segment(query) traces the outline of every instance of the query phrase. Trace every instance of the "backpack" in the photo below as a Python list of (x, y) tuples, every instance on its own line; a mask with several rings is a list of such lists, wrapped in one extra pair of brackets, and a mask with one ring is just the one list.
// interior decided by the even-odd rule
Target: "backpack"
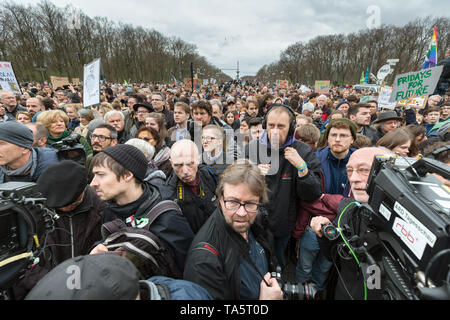
[(211, 296), (206, 289), (195, 283), (189, 281), (159, 276), (154, 276), (147, 280), (143, 280), (139, 281), (140, 287), (144, 287), (148, 288), (148, 297), (140, 297), (144, 300), (212, 300)]
[(126, 258), (132, 261), (141, 274), (142, 279), (147, 279), (153, 276), (163, 276), (177, 278), (182, 278), (182, 273), (176, 263), (175, 257), (171, 247), (156, 235), (149, 229), (153, 222), (162, 214), (169, 211), (176, 211), (181, 214), (181, 209), (175, 202), (168, 200), (160, 202), (149, 211), (144, 218), (138, 219), (131, 216), (125, 222), (119, 219), (108, 222), (102, 225), (101, 230), (104, 245), (111, 251), (119, 250), (123, 252)]

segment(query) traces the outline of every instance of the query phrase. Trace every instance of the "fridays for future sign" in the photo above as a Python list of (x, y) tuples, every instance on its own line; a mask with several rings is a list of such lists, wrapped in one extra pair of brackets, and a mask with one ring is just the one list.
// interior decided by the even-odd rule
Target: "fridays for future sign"
[(393, 90), (389, 101), (394, 102), (420, 96), (424, 96), (429, 95), (433, 93), (439, 80), (441, 74), (443, 70), (443, 66), (438, 66), (433, 68), (425, 69), (419, 71), (413, 72), (397, 75), (394, 81)]

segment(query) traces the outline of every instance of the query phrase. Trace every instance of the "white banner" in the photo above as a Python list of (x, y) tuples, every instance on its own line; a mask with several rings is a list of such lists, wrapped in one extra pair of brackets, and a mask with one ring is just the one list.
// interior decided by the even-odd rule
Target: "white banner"
[(100, 65), (101, 61), (100, 58), (84, 66), (84, 70), (83, 93), (83, 107), (87, 108), (86, 107), (100, 103)]
[(378, 98), (378, 108), (381, 109), (389, 109), (393, 110), (395, 108), (396, 104), (396, 102), (390, 102), (389, 103), (392, 92), (392, 88), (390, 87), (381, 87), (380, 92)]
[(20, 88), (13, 70), (11, 62), (4, 61), (0, 61), (0, 84), (1, 90), (7, 90), (12, 92), (15, 94), (22, 94)]

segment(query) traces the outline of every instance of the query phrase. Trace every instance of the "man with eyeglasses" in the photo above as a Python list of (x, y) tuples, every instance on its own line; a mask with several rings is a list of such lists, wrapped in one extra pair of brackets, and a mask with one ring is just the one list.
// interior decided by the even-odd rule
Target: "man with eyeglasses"
[(171, 148), (170, 160), (173, 170), (173, 174), (168, 178), (167, 185), (172, 189), (172, 195), (168, 198), (171, 200), (176, 200), (195, 235), (216, 208), (214, 202), (216, 200), (215, 191), (217, 184), (216, 179), (213, 173), (207, 166), (200, 164), (201, 157), (195, 143), (187, 139), (177, 141)]
[(151, 104), (155, 112), (158, 112), (164, 114), (166, 121), (166, 128), (168, 129), (174, 126), (175, 126), (174, 117), (174, 112), (170, 110), (165, 107), (166, 102), (165, 98), (163, 94), (159, 92), (153, 92), (151, 96)]
[(88, 173), (88, 181), (90, 182), (94, 176), (92, 172), (91, 160), (96, 154), (100, 152), (104, 149), (110, 146), (118, 145), (118, 138), (117, 140), (118, 135), (117, 130), (112, 126), (108, 124), (101, 124), (92, 132), (91, 139), (91, 144), (93, 151), (92, 155), (87, 156), (86, 162), (86, 166)]
[(136, 137), (137, 131), (138, 131), (140, 127), (145, 126), (145, 120), (148, 115), (155, 110), (153, 108), (149, 103), (145, 101), (141, 103), (137, 103), (133, 105), (134, 114), (136, 115), (136, 119), (135, 123), (131, 129), (130, 130), (130, 137), (132, 138)]
[[(338, 220), (341, 227), (346, 225), (350, 228), (349, 233), (358, 235), (359, 239), (353, 245), (357, 247), (364, 245), (371, 253), (375, 257), (378, 249), (375, 245), (377, 242), (375, 234), (368, 232), (366, 227), (358, 213), (358, 205), (362, 203), (368, 203), (369, 197), (366, 191), (366, 187), (373, 162), (375, 156), (386, 154), (384, 149), (373, 147), (359, 149), (352, 153), (346, 166), (346, 170), (353, 198), (347, 198), (342, 200), (339, 205), (336, 218), (331, 222), (328, 218), (319, 216), (311, 219), (310, 226), (312, 230), (316, 233), (321, 252), (330, 261), (335, 261), (339, 265), (340, 279), (334, 278), (330, 279), (330, 284), (329, 288), (333, 288), (330, 298), (338, 300), (345, 299), (364, 299), (363, 277), (360, 269), (355, 260), (351, 259), (347, 260), (340, 258), (337, 252), (338, 248), (337, 243), (342, 240), (341, 238), (331, 241), (324, 237), (321, 230), (322, 226), (332, 223), (338, 227)], [(381, 298), (379, 290), (368, 290), (367, 299), (377, 299)]]
[(15, 95), (11, 92), (6, 90), (4, 90), (0, 92), (0, 99), (2, 104), (5, 109), (5, 117), (11, 120), (16, 118), (16, 115), (18, 111), (27, 111), (27, 108), (22, 106), (17, 103)]
[(224, 171), (216, 191), (218, 207), (202, 227), (193, 240), (187, 256), (183, 278), (198, 284), (207, 290), (214, 299), (241, 300), (247, 299), (272, 300), (281, 300), (284, 296), (275, 278), (271, 278), (269, 272), (273, 271), (277, 264), (276, 257), (273, 253), (272, 237), (267, 225), (265, 216), (260, 210), (260, 206), (268, 201), (268, 189), (264, 179), (257, 166), (252, 164), (247, 160), (238, 160)]

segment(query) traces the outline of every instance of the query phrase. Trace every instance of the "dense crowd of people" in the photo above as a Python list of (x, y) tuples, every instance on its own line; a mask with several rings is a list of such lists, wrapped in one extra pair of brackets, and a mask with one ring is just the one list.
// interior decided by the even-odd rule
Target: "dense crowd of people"
[[(288, 264), (295, 264), (295, 283), (315, 283), (321, 298), (347, 299), (351, 296), (361, 300), (361, 290), (355, 266), (348, 262), (341, 264), (342, 274), (349, 282), (345, 292), (340, 283), (331, 287), (332, 247), (321, 235), (321, 226), (332, 222), (344, 206), (356, 201), (367, 202), (366, 184), (374, 155), (390, 153), (406, 157), (427, 156), (448, 143), (450, 123), (450, 92), (429, 96), (423, 109), (407, 104), (384, 110), (377, 103), (378, 93), (346, 87), (337, 87), (322, 93), (296, 86), (287, 88), (235, 81), (224, 84), (198, 87), (192, 93), (189, 88), (165, 84), (137, 83), (126, 85), (103, 82), (99, 104), (83, 108), (82, 87), (71, 85), (59, 88), (33, 83), (22, 84), (23, 95), (0, 91), (0, 183), (15, 181), (36, 182), (40, 192), (47, 198), (46, 205), (58, 213), (54, 231), (46, 236), (45, 249), (38, 262), (28, 269), (13, 288), (15, 298), (22, 299), (31, 293), (31, 298), (60, 297), (70, 296), (48, 283), (56, 272), (65, 272), (59, 266), (69, 258), (73, 264), (89, 261), (74, 258), (91, 254), (101, 257), (114, 249), (106, 245), (101, 226), (118, 219), (127, 225), (139, 221), (160, 202), (171, 199), (180, 207), (168, 209), (151, 224), (150, 229), (173, 255), (176, 271), (171, 276), (200, 286), (213, 299), (283, 299), (283, 294), (277, 281), (267, 275), (278, 266), (286, 271)], [(81, 158), (62, 157), (62, 151), (74, 133), (77, 145), (83, 150)], [(115, 293), (105, 290), (71, 296), (75, 298), (121, 298)], [(126, 288), (131, 287), (131, 294), (123, 293), (123, 297), (134, 298), (139, 294), (133, 279), (122, 277), (118, 282)], [(448, 148), (434, 157), (449, 166), (450, 154)], [(103, 284), (100, 268), (90, 268), (91, 278)], [(450, 181), (438, 176), (442, 183), (450, 187)], [(114, 262), (104, 262), (104, 266), (113, 268)], [(360, 102), (362, 96), (370, 98), (367, 102)], [(369, 297), (380, 298), (373, 291)], [(135, 268), (125, 264), (120, 268)]]

